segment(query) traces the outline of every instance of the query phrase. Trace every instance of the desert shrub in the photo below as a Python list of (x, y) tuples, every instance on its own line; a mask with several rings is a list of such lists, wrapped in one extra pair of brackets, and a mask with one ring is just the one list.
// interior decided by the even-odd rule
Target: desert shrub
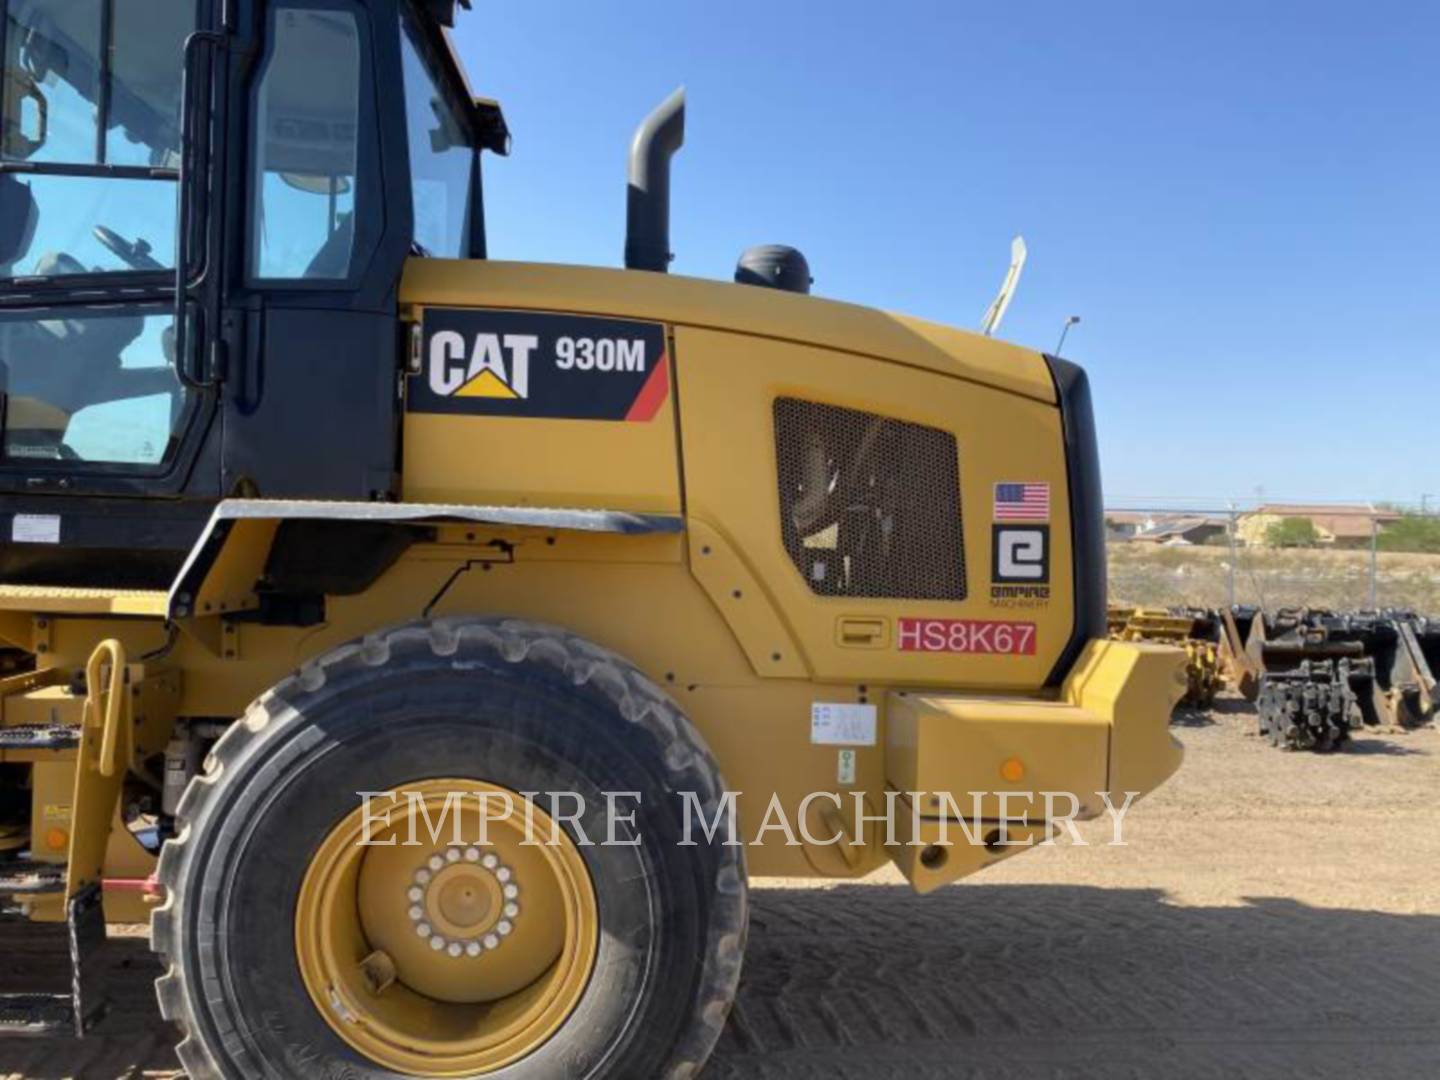
[(1422, 553), (1440, 553), (1440, 518), (1406, 512), (1400, 519), (1385, 526), (1376, 541), (1379, 548), (1386, 551)]
[(1312, 547), (1319, 542), (1320, 534), (1310, 519), (1301, 517), (1287, 517), (1272, 523), (1266, 528), (1265, 534), (1266, 544), (1272, 547)]

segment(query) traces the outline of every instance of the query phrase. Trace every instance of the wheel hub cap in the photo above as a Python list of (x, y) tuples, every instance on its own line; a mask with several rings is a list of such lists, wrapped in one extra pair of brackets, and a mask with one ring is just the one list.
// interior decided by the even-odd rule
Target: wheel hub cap
[(452, 847), (433, 855), (416, 870), (406, 895), (410, 905), (407, 913), (419, 937), (427, 941), (432, 951), (442, 952), (453, 958), (480, 956), (484, 951), (497, 949), (513, 932), (520, 913), (520, 888), (513, 871), (492, 852), (473, 847)]
[[(469, 1076), (493, 1071), (529, 1055), (556, 1031), (585, 993), (599, 940), (599, 914), (594, 888), (578, 848), (538, 807), (526, 807), (520, 795), (484, 782), (458, 779), (425, 781), (394, 790), (388, 824), (368, 830), (362, 808), (345, 817), (322, 843), (304, 877), (296, 912), (296, 948), (302, 978), (318, 1010), (345, 1041), (380, 1066), (408, 1075)], [(499, 816), (482, 794), (512, 798), (516, 813)]]

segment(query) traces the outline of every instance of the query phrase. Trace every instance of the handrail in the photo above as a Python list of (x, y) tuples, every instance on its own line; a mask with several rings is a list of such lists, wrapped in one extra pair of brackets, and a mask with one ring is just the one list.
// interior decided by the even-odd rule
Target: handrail
[[(102, 732), (97, 765), (102, 776), (114, 776), (121, 766), (120, 742), (124, 729), (124, 687), (127, 661), (124, 646), (117, 639), (107, 639), (100, 642), (91, 653), (86, 665), (86, 697), (85, 706), (87, 726), (101, 726)], [(110, 663), (108, 685), (101, 691), (103, 665), (108, 655)]]
[(202, 45), (221, 45), (227, 40), (228, 35), (219, 31), (196, 30), (187, 37), (182, 50), (180, 140), (177, 191), (177, 223), (175, 269), (174, 324), (175, 366), (177, 376), (183, 385), (193, 390), (202, 391), (214, 387), (215, 380), (195, 377), (190, 368), (188, 354), (189, 304), (191, 284), (188, 274), (190, 251), (190, 164), (193, 151), (192, 117), (194, 110), (190, 95), (190, 70), (192, 61)]

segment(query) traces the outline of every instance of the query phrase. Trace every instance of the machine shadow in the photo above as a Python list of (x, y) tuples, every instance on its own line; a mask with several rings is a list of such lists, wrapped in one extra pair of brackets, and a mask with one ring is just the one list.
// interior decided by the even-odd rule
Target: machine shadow
[(827, 889), (770, 889), (753, 891), (752, 928), (741, 993), (706, 1077), (1046, 1077), (1170, 1076), (1340, 1077), (1440, 1074), (1440, 981), (1440, 915), (1399, 915), (1310, 907), (1287, 899), (1251, 898), (1234, 907), (1178, 907), (1160, 890), (972, 883), (918, 898), (903, 886), (844, 886)]
[[(739, 998), (705, 1078), (873, 1078), (1192, 1076), (1282, 1077), (1422, 1076), (1440, 1073), (1440, 917), (1315, 908), (1286, 899), (1253, 898), (1233, 907), (1177, 907), (1162, 890), (970, 883), (918, 898), (905, 886), (859, 885), (753, 889), (750, 941)], [(179, 1076), (171, 1049), (176, 1032), (159, 1018), (151, 982), (160, 971), (142, 936), (112, 940), (109, 979), (110, 1012), (92, 1036), (82, 1041), (0, 1040), (0, 1074), (32, 1078)], [(0, 979), (30, 965), (27, 948), (0, 942)]]
[(1215, 715), (1243, 715), (1254, 717), (1256, 713), (1255, 704), (1237, 693), (1233, 694), (1222, 694), (1213, 699), (1208, 709), (1208, 713)]
[(1342, 749), (1343, 753), (1364, 756), (1394, 756), (1398, 757), (1419, 756), (1430, 756), (1428, 751), (1397, 743), (1389, 739), (1360, 738), (1351, 740)]
[(1210, 708), (1200, 708), (1181, 705), (1175, 708), (1171, 717), (1171, 725), (1189, 728), (1196, 728), (1213, 726), (1216, 722)]

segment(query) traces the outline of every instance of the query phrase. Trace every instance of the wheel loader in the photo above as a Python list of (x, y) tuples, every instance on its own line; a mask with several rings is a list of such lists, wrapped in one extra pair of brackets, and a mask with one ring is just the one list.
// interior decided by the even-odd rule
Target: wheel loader
[(1174, 650), (1106, 639), (1102, 506), (1089, 388), (1078, 366), (979, 335), (813, 296), (803, 255), (781, 246), (751, 249), (732, 282), (669, 275), (670, 160), (683, 141), (684, 97), (672, 96), (639, 127), (630, 154), (624, 268), (574, 268), (487, 260), (483, 166), (511, 148), (501, 106), (472, 94), (449, 40), (456, 0), (4, 0), (0, 58), (0, 897), (10, 941), (54, 936), (55, 963), (4, 972), (0, 1033), (86, 1036), (105, 1014), (107, 924), (148, 923), (161, 1013), (182, 1032), (177, 1054), (190, 1077), (680, 1077), (701, 1068), (723, 1027), (742, 970), (750, 876), (856, 879), (891, 863), (923, 894), (1049, 838), (1063, 823), (1031, 795), (1073, 792), (1078, 819), (1158, 786), (1179, 764), (1167, 717), (1183, 686)]

